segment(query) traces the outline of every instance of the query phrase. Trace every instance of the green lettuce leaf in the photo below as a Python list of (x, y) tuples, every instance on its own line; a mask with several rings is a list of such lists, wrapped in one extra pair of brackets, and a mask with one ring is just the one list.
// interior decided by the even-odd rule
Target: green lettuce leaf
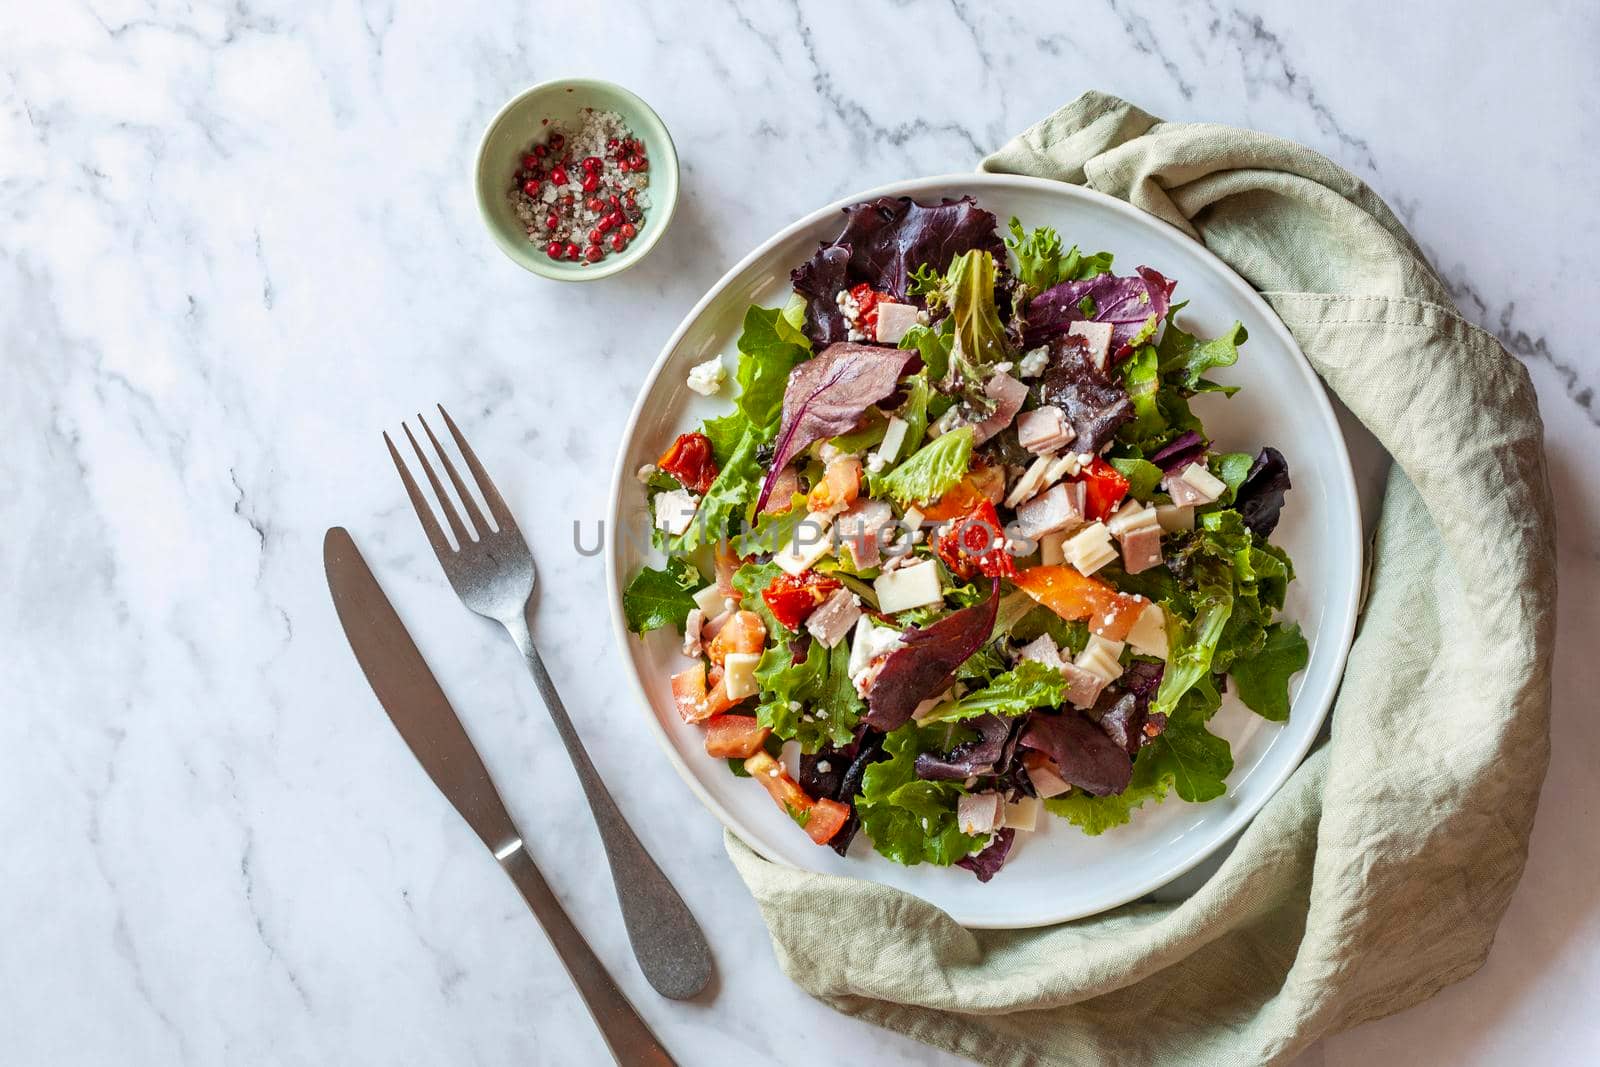
[(1077, 826), (1088, 836), (1097, 836), (1107, 830), (1128, 823), (1132, 812), (1147, 802), (1161, 803), (1172, 786), (1172, 774), (1162, 763), (1160, 753), (1147, 745), (1136, 756), (1129, 786), (1120, 795), (1094, 796), (1077, 789), (1068, 794), (1046, 799), (1044, 805), (1046, 811), (1066, 819)]
[[(1229, 330), (1213, 339), (1200, 339), (1176, 326), (1176, 314), (1186, 305), (1178, 304), (1169, 310), (1164, 333), (1158, 346), (1159, 366), (1162, 375), (1193, 391), (1199, 386), (1202, 375), (1211, 368), (1233, 366), (1238, 360), (1238, 346), (1246, 342), (1248, 334), (1242, 324), (1236, 321)], [(1213, 383), (1212, 389), (1221, 389)]]
[(907, 390), (907, 399), (896, 414), (908, 425), (904, 439), (896, 456), (888, 458), (891, 464), (916, 450), (924, 438), (929, 422), (929, 404), (934, 394), (928, 371), (923, 371), (904, 380)]
[(1129, 483), (1128, 494), (1134, 498), (1143, 501), (1150, 501), (1165, 472), (1143, 458), (1111, 458), (1109, 462)]
[(779, 309), (768, 309), (752, 306), (747, 312), (737, 346), (741, 354), (736, 374), (741, 390), (736, 402), (740, 411), (766, 439), (776, 433), (789, 372), (811, 354), (810, 342)]
[(860, 795), (856, 799), (856, 810), (862, 826), (879, 853), (906, 866), (924, 862), (947, 866), (978, 849), (987, 839), (960, 832), (955, 811), (964, 789), (956, 782), (919, 780), (915, 773), (915, 757), (925, 747), (917, 724), (909, 723), (886, 735), (884, 749), (889, 758), (866, 767)]
[[(974, 249), (955, 259), (946, 275), (946, 289), (955, 326), (956, 341), (944, 386), (948, 391), (963, 386), (970, 403), (983, 413), (993, 409), (993, 401), (981, 393), (986, 367), (1005, 359), (1009, 349), (1004, 327), (1000, 320), (995, 302), (996, 267), (993, 256), (986, 251)], [(979, 396), (988, 402), (982, 405), (977, 404)]]
[(1232, 665), (1230, 673), (1241, 701), (1262, 717), (1271, 721), (1285, 721), (1290, 711), (1288, 684), (1291, 677), (1305, 668), (1309, 660), (1308, 645), (1298, 626), (1293, 624), (1274, 623), (1267, 627), (1262, 648), (1253, 655)]
[(630, 582), (623, 594), (624, 615), (629, 630), (641, 634), (669, 624), (683, 632), (688, 612), (696, 606), (692, 594), (704, 582), (698, 571), (682, 559), (668, 559), (663, 569), (645, 568)]
[(948, 375), (951, 353), (954, 341), (954, 320), (947, 316), (935, 327), (919, 324), (911, 326), (899, 341), (898, 348), (905, 350), (916, 350), (925, 365), (929, 378), (936, 381), (944, 379)]
[(990, 684), (936, 708), (922, 719), (923, 724), (958, 721), (988, 714), (1007, 716), (1020, 715), (1039, 707), (1059, 707), (1067, 688), (1067, 680), (1060, 671), (1034, 661), (1019, 662), (1013, 670), (997, 675)]
[(778, 564), (746, 562), (731, 575), (731, 584), (741, 595), (740, 605), (743, 609), (754, 611), (762, 620), (769, 635), (776, 636), (787, 632), (786, 628), (777, 620), (760, 594), (782, 571)]
[(756, 668), (756, 678), (762, 689), (762, 700), (757, 709), (757, 720), (783, 739), (797, 741), (804, 752), (813, 753), (826, 744), (847, 745), (852, 739), (864, 706), (848, 676), (849, 645), (841, 640), (831, 651), (813, 643), (805, 660), (796, 665), (786, 642), (767, 649)]
[(719, 469), (726, 465), (751, 427), (749, 419), (740, 411), (735, 411), (723, 416), (710, 418), (703, 421), (701, 430), (712, 443), (713, 453)]
[(973, 448), (973, 430), (969, 425), (950, 431), (924, 445), (892, 471), (873, 480), (873, 492), (887, 494), (904, 508), (935, 500), (956, 484), (968, 472)]

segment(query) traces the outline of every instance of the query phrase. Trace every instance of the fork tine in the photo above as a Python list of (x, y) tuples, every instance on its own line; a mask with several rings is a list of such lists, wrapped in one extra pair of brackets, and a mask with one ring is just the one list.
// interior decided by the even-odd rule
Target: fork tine
[(466, 487), (449, 457), (423, 416), (419, 412), (418, 419), (440, 460), (472, 524), (481, 536), (489, 532), (489, 527), (479, 509), (475, 500)]
[(419, 520), (431, 545), (441, 562), (453, 553), (424, 495), (412, 477), (407, 466), (387, 432), (383, 432), (383, 437)]
[(421, 465), (455, 537), (458, 546), (464, 548), (471, 540), (444, 488), (408, 425), (403, 424), (403, 428)]
[(482, 494), (495, 521), (500, 530), (517, 529), (514, 517), (485, 469), (447, 411), (440, 405), (436, 405), (448, 429), (459, 449)]

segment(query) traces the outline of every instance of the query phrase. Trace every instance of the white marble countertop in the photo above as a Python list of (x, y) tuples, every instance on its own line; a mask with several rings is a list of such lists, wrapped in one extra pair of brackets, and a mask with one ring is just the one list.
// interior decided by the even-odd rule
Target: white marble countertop
[[(350, 659), (321, 578), (320, 541), (328, 524), (351, 526), (477, 738), (551, 881), (641, 1010), (684, 1063), (954, 1063), (812, 1002), (780, 975), (758, 914), (725, 859), (720, 830), (659, 756), (621, 679), (605, 620), (601, 563), (573, 550), (573, 520), (591, 531), (604, 507), (610, 463), (635, 387), (675, 322), (736, 257), (794, 216), (852, 190), (907, 176), (959, 170), (1086, 87), (1104, 87), (1165, 116), (1249, 125), (1311, 144), (1371, 183), (1404, 217), (1473, 316), (1527, 362), (1542, 400), (1559, 511), (1562, 582), (1553, 759), (1528, 871), (1485, 969), (1416, 1010), (1322, 1042), (1306, 1064), (1570, 1062), (1599, 1046), (1600, 926), (1596, 689), (1596, 447), (1600, 442), (1594, 146), (1600, 127), (1592, 7), (1470, 3), (1444, 19), (1428, 4), (1161, 5), (792, 4), (500, 5), (433, 17), (387, 1), (308, 6), (74, 0), (0, 8), (0, 590), (0, 1041), (9, 1063), (599, 1063), (604, 1050), (522, 902), (405, 752)], [(538, 637), (594, 756), (638, 830), (709, 926), (722, 984), (710, 1003), (672, 1005), (651, 995), (630, 960), (596, 841), (552, 729), (508, 643), (451, 598), (408, 510), (377, 434), (436, 400), (451, 406), (525, 521), (546, 581)], [(640, 268), (600, 284), (561, 288), (520, 272), (488, 242), (466, 180), (482, 124), (514, 90), (561, 73), (614, 77), (653, 102), (674, 133), (683, 161), (684, 200), (667, 240)]]

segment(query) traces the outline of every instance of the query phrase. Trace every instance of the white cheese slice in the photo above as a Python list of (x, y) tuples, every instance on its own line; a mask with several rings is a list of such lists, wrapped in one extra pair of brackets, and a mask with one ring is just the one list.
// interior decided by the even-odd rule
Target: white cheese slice
[(937, 567), (933, 560), (926, 560), (880, 575), (873, 584), (878, 598), (880, 611), (889, 614), (939, 602), (942, 597)]
[(1013, 508), (1036, 495), (1046, 485), (1046, 474), (1056, 457), (1046, 455), (1038, 457), (1018, 480), (1005, 500), (1006, 506)]
[(1063, 478), (1076, 475), (1080, 469), (1080, 462), (1077, 454), (1069, 452), (1054, 459), (1045, 472), (1044, 479), (1047, 486)]
[(1111, 545), (1109, 529), (1102, 523), (1097, 521), (1087, 526), (1064, 542), (1063, 551), (1066, 561), (1087, 577), (1118, 557), (1116, 551)]
[(1123, 673), (1119, 658), (1124, 647), (1123, 642), (1109, 640), (1097, 635), (1091, 635), (1083, 650), (1074, 661), (1074, 665), (1102, 679), (1108, 683), (1113, 681)]
[(1197, 463), (1192, 463), (1181, 473), (1181, 478), (1197, 491), (1207, 497), (1209, 502), (1217, 500), (1226, 488), (1225, 484), (1209, 472), (1207, 468)]
[(1138, 501), (1129, 499), (1108, 521), (1106, 526), (1112, 534), (1119, 538), (1137, 530), (1159, 526), (1159, 520), (1154, 508), (1148, 507)]
[(746, 653), (730, 652), (725, 656), (723, 682), (729, 699), (738, 700), (755, 694), (760, 690), (755, 675), (755, 669), (761, 658), (760, 653)]
[(1041, 802), (1037, 797), (1023, 797), (1005, 805), (1001, 821), (1002, 826), (1016, 830), (1031, 832), (1036, 829)]
[(908, 425), (904, 420), (896, 416), (891, 416), (887, 425), (884, 437), (873, 456), (882, 466), (894, 462), (899, 454), (907, 433)]
[(1051, 769), (1055, 764), (1047, 764), (1029, 765), (1025, 770), (1039, 798), (1049, 798), (1062, 795), (1071, 791), (1072, 786)]
[(708, 619), (713, 618), (725, 610), (725, 596), (718, 588), (716, 584), (712, 583), (693, 594), (693, 598), (696, 604)]
[(832, 550), (831, 526), (834, 516), (813, 512), (798, 523), (795, 531), (788, 544), (773, 557), (773, 561), (786, 572), (792, 575), (800, 575)]
[(1136, 652), (1166, 660), (1168, 656), (1168, 644), (1164, 613), (1158, 604), (1150, 603), (1144, 608), (1127, 634), (1127, 642)]
[(1157, 505), (1155, 509), (1157, 521), (1163, 531), (1169, 532), (1192, 531), (1194, 527), (1194, 508), (1190, 506), (1168, 505)]

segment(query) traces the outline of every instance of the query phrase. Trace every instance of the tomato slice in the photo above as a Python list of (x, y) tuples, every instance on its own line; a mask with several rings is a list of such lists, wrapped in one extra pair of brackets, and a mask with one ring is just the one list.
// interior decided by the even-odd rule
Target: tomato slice
[(707, 654), (713, 664), (721, 666), (729, 652), (758, 653), (763, 650), (766, 637), (766, 628), (759, 615), (753, 612), (741, 610), (736, 612), (718, 632), (711, 642)]
[(1104, 581), (1083, 575), (1069, 565), (1050, 565), (1028, 568), (1014, 578), (1014, 583), (1034, 599), (1067, 620), (1086, 620), (1091, 631), (1110, 640), (1122, 641), (1150, 602), (1145, 598), (1120, 592)]
[(877, 303), (888, 298), (888, 294), (881, 293), (873, 289), (869, 283), (860, 283), (850, 289), (850, 294), (857, 304), (857, 325), (866, 335), (869, 340), (875, 339), (878, 314)]
[(760, 725), (754, 716), (731, 714), (720, 714), (706, 721), (705, 749), (708, 755), (719, 758), (747, 758), (760, 751), (771, 733), (770, 729)]
[(808, 615), (842, 586), (840, 581), (833, 577), (808, 570), (798, 575), (780, 574), (762, 591), (761, 596), (777, 620), (788, 629), (796, 631)]
[(711, 687), (698, 709), (694, 717), (686, 720), (692, 723), (705, 721), (727, 711), (747, 698), (733, 699), (728, 695), (722, 666), (718, 665), (712, 667), (707, 676), (707, 680)]
[(744, 561), (731, 547), (725, 539), (717, 543), (714, 552), (716, 586), (720, 594), (726, 599), (731, 599), (737, 602), (742, 600), (742, 595), (733, 585), (732, 576), (742, 565)]
[(933, 546), (936, 553), (952, 573), (963, 580), (970, 579), (976, 572), (988, 577), (1014, 577), (1017, 572), (1012, 556), (1007, 550), (1003, 528), (993, 503), (985, 498), (961, 518), (948, 522), (935, 536)]
[(926, 519), (939, 521), (957, 518), (965, 515), (985, 500), (996, 503), (1003, 497), (1005, 485), (1005, 471), (997, 466), (975, 467), (959, 482), (937, 500), (920, 508)]
[(780, 808), (792, 817), (797, 818), (812, 810), (816, 804), (788, 774), (781, 764), (768, 753), (761, 751), (744, 760), (744, 769), (766, 789)]
[(811, 809), (804, 828), (813, 841), (820, 845), (828, 843), (844, 826), (850, 817), (851, 809), (846, 804), (825, 798), (817, 800)]
[(711, 441), (705, 434), (693, 432), (680, 435), (657, 462), (657, 467), (678, 480), (684, 487), (701, 494), (706, 492), (718, 474)]
[(707, 693), (707, 679), (705, 663), (701, 661), (686, 670), (671, 676), (671, 689), (676, 709), (686, 723), (698, 722), (706, 717), (704, 710)]
[(1113, 514), (1127, 494), (1130, 484), (1119, 472), (1102, 458), (1098, 456), (1084, 469), (1080, 478), (1085, 487), (1085, 516), (1092, 521), (1103, 521)]

